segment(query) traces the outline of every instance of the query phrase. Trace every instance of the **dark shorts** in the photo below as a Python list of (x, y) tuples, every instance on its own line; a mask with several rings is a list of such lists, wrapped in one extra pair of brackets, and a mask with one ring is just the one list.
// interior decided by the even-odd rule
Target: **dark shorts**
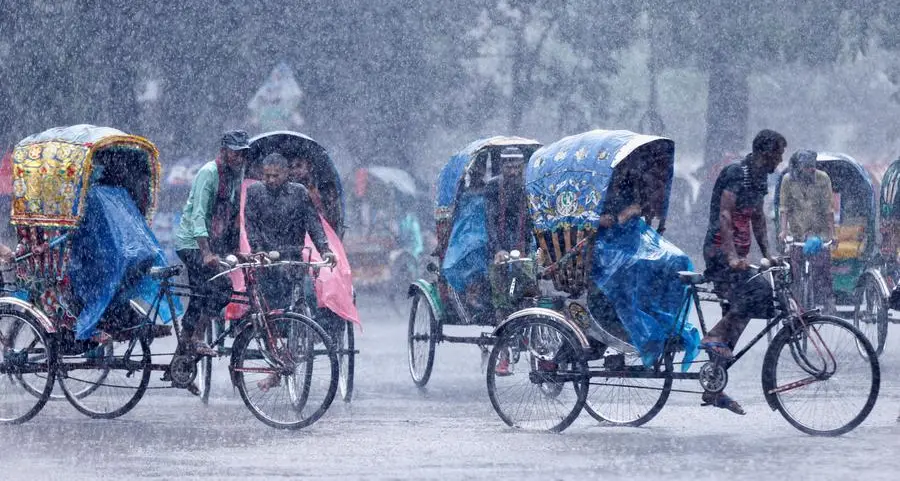
[(192, 293), (198, 297), (190, 297), (187, 310), (182, 319), (182, 323), (187, 331), (192, 332), (202, 312), (212, 317), (218, 316), (221, 310), (229, 303), (232, 292), (232, 284), (229, 276), (222, 276), (211, 282), (208, 280), (220, 272), (216, 268), (205, 266), (202, 261), (199, 249), (184, 249), (176, 252), (186, 269), (189, 283), (192, 287)]
[(704, 273), (705, 277), (713, 282), (716, 293), (722, 298), (728, 301), (728, 310), (743, 318), (768, 319), (774, 317), (775, 311), (772, 288), (767, 275), (754, 276), (758, 273), (755, 269), (737, 270), (730, 268), (723, 254), (705, 258), (707, 268)]

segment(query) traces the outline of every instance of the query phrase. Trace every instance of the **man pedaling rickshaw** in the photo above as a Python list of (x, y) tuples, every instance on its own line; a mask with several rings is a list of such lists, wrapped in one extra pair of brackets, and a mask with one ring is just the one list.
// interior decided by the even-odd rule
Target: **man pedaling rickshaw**
[[(805, 242), (804, 247), (794, 246), (789, 251), (793, 265), (800, 266), (805, 256), (809, 263), (813, 283), (810, 287), (816, 295), (817, 300), (824, 301), (824, 313), (834, 313), (835, 304), (831, 271), (831, 250), (821, 248), (822, 244), (832, 241), (832, 248), (837, 248), (836, 243), (832, 197), (832, 183), (827, 173), (816, 168), (817, 153), (810, 150), (801, 150), (792, 155), (790, 161), (791, 170), (784, 178), (781, 184), (780, 227), (779, 241), (783, 244), (789, 235), (797, 242)], [(800, 287), (799, 283), (794, 284), (795, 289)]]
[[(720, 173), (714, 185), (710, 205), (709, 224), (703, 250), (706, 266), (705, 277), (713, 281), (716, 292), (728, 303), (722, 318), (701, 341), (701, 347), (707, 351), (711, 360), (732, 358), (735, 347), (751, 317), (767, 319), (772, 317), (774, 307), (772, 288), (768, 281), (751, 270), (747, 258), (750, 252), (752, 231), (763, 257), (769, 258), (770, 254), (763, 204), (768, 191), (767, 177), (774, 172), (781, 161), (787, 143), (782, 134), (769, 130), (761, 130), (752, 142), (752, 152), (739, 162), (728, 166)], [(741, 415), (746, 414), (740, 404), (724, 393), (705, 392), (701, 397), (704, 404), (727, 409)]]
[[(532, 218), (529, 213), (523, 175), (525, 163), (524, 155), (517, 147), (507, 147), (500, 152), (501, 175), (487, 183), (485, 190), (488, 242), (488, 250), (493, 256), (494, 262), (488, 265), (495, 319), (498, 324), (517, 309), (516, 301), (524, 296), (537, 296), (537, 285), (533, 264), (506, 264), (502, 262), (508, 258), (511, 251), (516, 250), (522, 253), (523, 257), (534, 250)], [(510, 375), (508, 353), (502, 353), (496, 369), (497, 375)]]

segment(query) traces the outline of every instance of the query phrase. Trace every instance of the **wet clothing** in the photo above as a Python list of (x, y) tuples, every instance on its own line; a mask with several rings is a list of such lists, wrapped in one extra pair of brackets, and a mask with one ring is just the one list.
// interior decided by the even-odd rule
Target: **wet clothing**
[(533, 224), (528, 209), (527, 196), (523, 187), (513, 188), (504, 186), (501, 178), (494, 178), (486, 185), (485, 194), (487, 217), (488, 249), (492, 254), (502, 250), (509, 252), (514, 249), (518, 249), (524, 254), (528, 251), (532, 243)]
[(226, 254), (237, 250), (239, 230), (237, 221), (239, 208), (240, 190), (243, 174), (227, 172), (222, 176), (219, 172), (228, 170), (219, 159), (206, 163), (199, 171), (192, 183), (190, 194), (182, 212), (181, 220), (174, 233), (176, 250), (191, 249), (199, 249), (197, 238), (208, 237), (211, 250), (217, 254)]
[(189, 305), (182, 319), (182, 324), (187, 335), (193, 334), (196, 325), (204, 311), (212, 316), (216, 316), (229, 302), (232, 292), (232, 284), (229, 276), (222, 276), (211, 282), (208, 281), (219, 272), (218, 268), (204, 265), (199, 249), (182, 249), (175, 252), (186, 268), (189, 283), (192, 287), (192, 295), (189, 299)]
[[(250, 248), (254, 251), (281, 251), (287, 259), (299, 259), (300, 248), (304, 245), (307, 232), (317, 250), (322, 254), (331, 251), (316, 208), (304, 186), (288, 182), (272, 192), (262, 183), (257, 183), (248, 187), (245, 207), (245, 225)], [(290, 304), (295, 280), (304, 276), (293, 268), (265, 268), (260, 275), (260, 283), (269, 308), (287, 308)]]
[(815, 170), (815, 176), (813, 182), (803, 182), (793, 177), (790, 173), (785, 176), (781, 184), (780, 193), (781, 215), (786, 217), (790, 235), (798, 240), (802, 240), (809, 236), (817, 236), (824, 239), (830, 239), (832, 234), (829, 225), (829, 217), (833, 218), (832, 197), (832, 184), (828, 175), (820, 170)]
[(252, 251), (269, 251), (303, 247), (307, 232), (320, 253), (330, 252), (329, 245), (316, 209), (309, 196), (307, 189), (299, 184), (287, 182), (273, 193), (262, 183), (257, 183), (248, 187), (245, 211), (246, 228), (249, 243)]
[(734, 315), (720, 322), (709, 331), (708, 336), (725, 339), (733, 349), (751, 317), (767, 319), (774, 315), (773, 292), (766, 276), (752, 277), (757, 273), (752, 269), (740, 270), (731, 268), (722, 245), (721, 226), (719, 221), (721, 196), (726, 190), (735, 194), (735, 210), (732, 214), (733, 236), (736, 254), (740, 257), (745, 257), (749, 254), (752, 237), (752, 219), (755, 211), (762, 209), (767, 190), (767, 175), (754, 175), (750, 168), (750, 154), (739, 163), (727, 166), (719, 175), (714, 186), (710, 206), (708, 231), (704, 244), (705, 276), (713, 282), (716, 293), (723, 299), (728, 301), (727, 310)]
[(727, 166), (720, 174), (715, 183), (710, 204), (710, 209), (708, 229), (704, 244), (704, 258), (711, 258), (723, 252), (719, 221), (721, 196), (724, 191), (730, 191), (736, 195), (736, 208), (732, 216), (733, 238), (736, 254), (741, 257), (745, 257), (749, 254), (752, 236), (752, 217), (755, 209), (762, 209), (765, 196), (768, 192), (766, 175), (754, 175), (750, 170), (750, 155), (739, 163)]

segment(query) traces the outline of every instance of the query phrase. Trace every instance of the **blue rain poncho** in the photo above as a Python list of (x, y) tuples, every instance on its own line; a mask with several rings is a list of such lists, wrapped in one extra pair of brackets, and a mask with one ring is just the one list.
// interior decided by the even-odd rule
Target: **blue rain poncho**
[(646, 365), (652, 364), (662, 352), (666, 340), (680, 327), (679, 335), (685, 350), (683, 369), (687, 370), (690, 362), (697, 356), (700, 337), (696, 328), (686, 321), (690, 304), (685, 303), (686, 286), (679, 280), (678, 271), (691, 270), (693, 266), (688, 256), (677, 247), (661, 236), (641, 219), (634, 219), (624, 224), (600, 231), (594, 245), (592, 276), (595, 285), (608, 299), (613, 306), (619, 319), (630, 336), (630, 343), (636, 347)]
[(467, 285), (487, 277), (489, 257), (488, 245), (488, 236), (486, 228), (486, 209), (484, 196), (463, 194), (460, 199), (456, 208), (454, 222), (442, 266), (442, 272), (449, 285), (459, 292), (464, 292)]
[[(82, 306), (76, 325), (76, 340), (90, 339), (106, 309), (112, 305), (138, 298), (151, 303), (159, 289), (159, 282), (145, 275), (151, 266), (166, 266), (165, 255), (136, 205), (124, 188), (95, 184), (87, 194), (84, 217), (80, 226), (74, 233), (71, 243), (71, 258), (68, 273), (73, 292)], [(170, 322), (172, 316), (163, 302), (160, 314), (164, 321)], [(180, 309), (180, 304), (176, 304), (176, 309)]]

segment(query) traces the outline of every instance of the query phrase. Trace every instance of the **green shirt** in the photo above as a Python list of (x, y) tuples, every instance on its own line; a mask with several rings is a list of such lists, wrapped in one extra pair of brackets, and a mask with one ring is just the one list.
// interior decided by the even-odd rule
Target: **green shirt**
[(785, 216), (788, 224), (788, 231), (796, 240), (802, 240), (808, 235), (815, 235), (827, 240), (831, 236), (828, 220), (834, 215), (832, 205), (833, 197), (831, 180), (826, 173), (820, 170), (815, 170), (815, 181), (810, 184), (800, 182), (792, 178), (791, 174), (787, 174), (784, 178), (781, 185), (781, 215)]
[[(175, 250), (192, 249), (200, 249), (196, 237), (209, 237), (209, 232), (213, 211), (213, 205), (215, 201), (218, 188), (219, 176), (215, 161), (210, 161), (199, 170), (193, 181), (188, 199), (183, 209), (180, 221), (175, 231)], [(231, 201), (237, 203), (240, 193), (239, 188), (241, 178), (233, 181), (231, 187)]]

